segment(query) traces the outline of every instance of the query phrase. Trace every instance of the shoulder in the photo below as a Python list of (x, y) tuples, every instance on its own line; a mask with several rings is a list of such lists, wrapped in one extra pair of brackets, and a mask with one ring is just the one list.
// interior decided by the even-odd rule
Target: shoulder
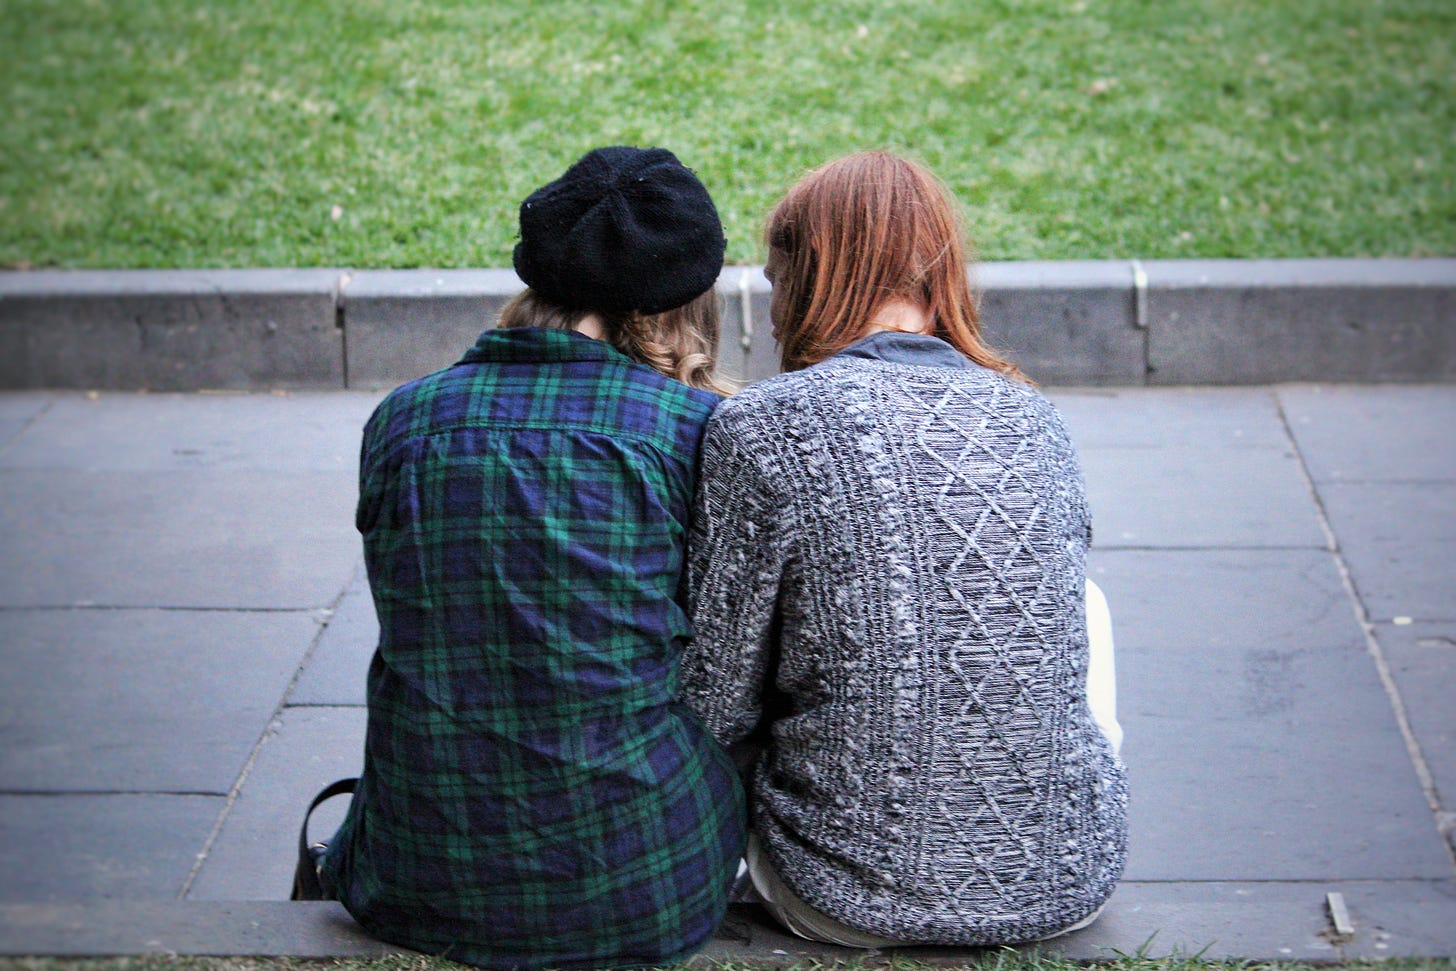
[(691, 387), (648, 366), (622, 357), (606, 364), (585, 392), (594, 400), (589, 409), (595, 421), (612, 434), (644, 444), (690, 468), (695, 465), (710, 418), (721, 400), (718, 395)]
[(1033, 386), (997, 375), (1007, 388), (1007, 393), (1017, 405), (1021, 414), (1025, 416), (1029, 431), (1051, 440), (1058, 446), (1070, 449), (1072, 445), (1070, 435), (1062, 415), (1053, 402), (1041, 391)]
[(708, 441), (720, 449), (731, 445), (735, 451), (749, 456), (801, 436), (817, 392), (806, 371), (778, 375), (754, 383), (722, 401), (714, 412), (708, 427)]
[(1067, 439), (1066, 426), (1059, 411), (1047, 395), (1032, 384), (1010, 378), (1000, 372), (977, 366), (963, 369), (939, 370), (947, 387), (964, 395), (972, 406), (1030, 435)]
[(442, 397), (450, 393), (442, 386), (453, 368), (447, 368), (410, 381), (395, 388), (386, 395), (375, 408), (365, 425), (364, 438), (366, 447), (380, 447), (387, 441), (407, 434), (423, 414), (427, 414), (435, 408)]
[(779, 409), (786, 397), (785, 384), (792, 383), (796, 375), (780, 374), (748, 385), (722, 401), (714, 413), (714, 422), (745, 421), (754, 415)]
[(705, 424), (723, 399), (711, 392), (691, 387), (644, 364), (624, 359), (619, 365), (627, 382), (658, 397), (663, 404), (683, 419), (700, 425)]
[(760, 423), (771, 424), (776, 421), (809, 410), (818, 401), (832, 399), (839, 393), (835, 387), (837, 377), (833, 369), (817, 366), (812, 368), (781, 374), (755, 382), (723, 401), (714, 415), (714, 424), (750, 425)]

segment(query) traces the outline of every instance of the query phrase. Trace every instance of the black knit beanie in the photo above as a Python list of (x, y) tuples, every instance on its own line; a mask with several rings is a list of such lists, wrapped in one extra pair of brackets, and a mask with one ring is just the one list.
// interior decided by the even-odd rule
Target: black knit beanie
[(721, 271), (726, 242), (716, 209), (704, 185), (669, 151), (660, 148), (604, 147), (588, 152), (558, 179), (533, 192), (520, 207), (520, 241), (514, 249), (514, 267), (521, 280), (546, 299), (569, 308), (609, 312), (659, 313), (683, 305), (712, 287)]

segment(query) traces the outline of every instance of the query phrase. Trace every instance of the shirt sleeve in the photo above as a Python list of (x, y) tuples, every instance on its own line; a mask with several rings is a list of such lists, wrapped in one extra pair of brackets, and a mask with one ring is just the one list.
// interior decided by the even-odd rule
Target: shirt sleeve
[(379, 458), (378, 452), (382, 429), (386, 425), (385, 410), (388, 400), (377, 407), (365, 425), (361, 438), (358, 475), (359, 483), (358, 500), (355, 513), (355, 526), (360, 533), (367, 534), (373, 527), (378, 518), (382, 497), (379, 478), (374, 467)]
[(710, 424), (703, 446), (700, 473), (689, 540), (687, 586), (695, 633), (682, 658), (683, 701), (701, 718), (712, 735), (725, 747), (741, 741), (753, 731), (761, 716), (763, 691), (775, 651), (776, 607), (788, 546), (783, 503), (777, 498), (763, 466), (764, 455), (743, 432), (742, 422), (720, 419), (721, 409)]
[(1084, 476), (1079, 456), (1062, 416), (1050, 402), (1045, 402), (1046, 416), (1046, 427), (1043, 433), (1049, 441), (1052, 454), (1051, 463), (1056, 487), (1064, 493), (1072, 531), (1084, 546), (1083, 555), (1091, 545), (1093, 538), (1092, 516), (1086, 495)]

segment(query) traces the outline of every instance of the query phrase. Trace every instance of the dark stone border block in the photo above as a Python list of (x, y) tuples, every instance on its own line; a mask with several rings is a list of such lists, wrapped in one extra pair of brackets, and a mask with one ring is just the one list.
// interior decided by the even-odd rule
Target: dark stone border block
[[(988, 263), (976, 267), (987, 341), (1008, 353), (1034, 379), (1046, 385), (1144, 385), (1456, 381), (1456, 259), (1331, 259), (1325, 260), (1103, 261)], [(0, 273), (0, 389), (76, 388), (157, 390), (390, 387), (454, 363), (522, 285), (505, 269), (365, 271), (319, 270), (119, 271), (13, 271)], [(723, 297), (722, 373), (749, 382), (778, 372), (768, 312), (770, 291), (759, 267), (726, 267), (717, 286)]]
[(494, 327), (502, 306), (524, 287), (513, 271), (500, 269), (440, 270), (362, 271), (348, 277), (341, 289), (341, 309), (344, 324), (348, 388), (389, 388), (456, 363), (485, 329)]
[(117, 390), (298, 389), (342, 386), (343, 344), (337, 321), (337, 289), (341, 270), (242, 270), (204, 271), (41, 271), (0, 273), (0, 389), (76, 388)]
[[(365, 271), (349, 276), (341, 289), (341, 314), (344, 321), (348, 388), (389, 388), (456, 363), (483, 331), (495, 326), (502, 307), (525, 286), (512, 270), (490, 269), (482, 270), (433, 270)], [(768, 329), (768, 283), (758, 268), (726, 267), (717, 285), (724, 302), (719, 356), (723, 374), (735, 381), (765, 377), (777, 372), (777, 358)], [(741, 282), (746, 272), (751, 280), (752, 319), (763, 320), (762, 333), (756, 336), (754, 360), (749, 362), (744, 339)]]
[(1051, 385), (1140, 385), (1146, 382), (1145, 334), (1135, 320), (1135, 275), (1129, 263), (1106, 261), (1061, 262), (988, 263), (974, 269), (980, 285), (983, 335), (990, 346), (1004, 350), (1034, 381)]
[[(980, 293), (983, 332), (988, 344), (1003, 351), (1037, 382), (1050, 385), (1121, 386), (1145, 384), (1145, 333), (1134, 325), (1134, 277), (1130, 264), (1113, 261), (987, 263), (972, 268), (972, 278)], [(725, 301), (720, 359), (723, 372), (737, 380), (756, 381), (779, 373), (779, 358), (769, 315), (770, 287), (760, 267), (728, 267), (720, 278), (718, 288)]]
[(1344, 382), (1456, 381), (1456, 260), (1330, 259), (1326, 260), (1159, 261), (1147, 262), (1147, 323), (1149, 330), (1149, 382), (1158, 385), (1211, 384), (1258, 384), (1299, 381)]
[(773, 338), (769, 312), (771, 288), (760, 267), (736, 267), (726, 267), (716, 286), (722, 298), (723, 320), (719, 351), (720, 373), (736, 382), (745, 383), (760, 380), (780, 373), (779, 350)]

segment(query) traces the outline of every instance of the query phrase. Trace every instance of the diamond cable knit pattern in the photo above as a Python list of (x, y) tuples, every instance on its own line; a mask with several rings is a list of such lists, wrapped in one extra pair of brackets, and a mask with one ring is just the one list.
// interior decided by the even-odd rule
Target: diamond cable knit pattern
[(684, 698), (722, 743), (740, 742), (769, 711), (772, 737), (752, 776), (753, 823), (783, 880), (809, 905), (853, 927), (909, 943), (982, 945), (1034, 940), (1090, 915), (1112, 892), (1125, 856), (1127, 791), (1123, 767), (1090, 716), (1085, 697), (1087, 654), (1083, 583), (1090, 524), (1077, 457), (1058, 414), (1040, 393), (981, 368), (914, 365), (844, 356), (752, 386), (718, 407), (707, 435), (688, 571), (697, 637), (684, 658)]

